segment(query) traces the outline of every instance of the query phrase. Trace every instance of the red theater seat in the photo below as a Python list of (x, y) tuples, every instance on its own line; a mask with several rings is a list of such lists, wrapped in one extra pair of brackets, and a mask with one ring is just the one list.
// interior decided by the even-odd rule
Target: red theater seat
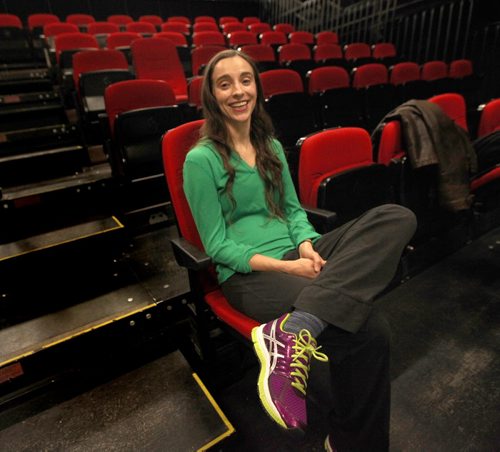
[(186, 102), (188, 98), (187, 91), (187, 82), (183, 67), (178, 54), (175, 44), (168, 40), (144, 38), (132, 42), (131, 49), (136, 77), (139, 79), (145, 79), (164, 80), (170, 85), (175, 94), (177, 103)]
[(348, 127), (329, 129), (311, 134), (300, 141), (299, 180), (299, 190), (301, 202), (307, 205), (335, 212), (340, 224), (357, 217), (370, 208), (389, 202), (390, 198), (386, 166), (374, 163), (372, 155), (372, 145), (370, 136), (365, 129)]
[(191, 273), (190, 281), (195, 287), (191, 287), (193, 293), (200, 293), (203, 299), (195, 300), (199, 308), (197, 312), (199, 321), (208, 321), (203, 316), (204, 308), (199, 304), (204, 301), (221, 321), (249, 340), (251, 336), (251, 331), (259, 323), (236, 310), (229, 304), (217, 283), (210, 260), (204, 253), (202, 244), (188, 204), (183, 191), (183, 166), (186, 154), (199, 138), (199, 131), (204, 120), (200, 120), (193, 122), (187, 123), (168, 131), (164, 136), (162, 142), (162, 150), (164, 166), (164, 172), (167, 180), (172, 204), (174, 208), (180, 235), (180, 239), (173, 239), (172, 244), (177, 262)]

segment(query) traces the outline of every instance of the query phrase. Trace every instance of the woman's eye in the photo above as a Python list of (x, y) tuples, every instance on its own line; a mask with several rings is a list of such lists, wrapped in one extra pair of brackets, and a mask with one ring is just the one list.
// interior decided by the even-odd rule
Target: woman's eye
[(249, 78), (245, 79), (241, 82), (245, 85), (249, 85), (251, 83), (251, 79)]
[(219, 86), (220, 89), (227, 89), (229, 87), (229, 83), (225, 82), (223, 84), (222, 82)]

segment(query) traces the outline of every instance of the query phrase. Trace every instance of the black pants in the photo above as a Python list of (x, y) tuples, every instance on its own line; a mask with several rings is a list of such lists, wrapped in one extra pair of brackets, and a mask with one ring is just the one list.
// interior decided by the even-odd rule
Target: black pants
[[(229, 302), (237, 309), (258, 321), (267, 322), (295, 308), (311, 313), (330, 324), (317, 339), (330, 360), (331, 407), (329, 416), (330, 434), (337, 450), (362, 450), (377, 451), (388, 450), (389, 434), (390, 390), (389, 361), (390, 355), (390, 332), (386, 321), (373, 310), (373, 298), (388, 285), (395, 273), (403, 250), (415, 231), (417, 222), (412, 212), (398, 205), (383, 205), (367, 212), (358, 218), (324, 235), (313, 246), (327, 262), (320, 273), (314, 280), (278, 272), (254, 272), (247, 274), (235, 274), (222, 285), (222, 289)], [(295, 259), (298, 255), (296, 250), (292, 250), (282, 258)], [(311, 374), (310, 385), (314, 385), (314, 368)]]

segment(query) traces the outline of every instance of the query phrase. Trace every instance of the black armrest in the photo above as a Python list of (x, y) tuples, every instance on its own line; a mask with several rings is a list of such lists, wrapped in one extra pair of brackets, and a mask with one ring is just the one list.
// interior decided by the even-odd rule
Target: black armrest
[(182, 237), (172, 239), (171, 242), (175, 259), (180, 266), (191, 270), (198, 271), (207, 268), (211, 263), (211, 258), (202, 251)]
[(303, 208), (307, 215), (310, 222), (315, 228), (319, 233), (325, 233), (332, 230), (334, 226), (337, 221), (337, 214), (334, 212), (314, 207), (301, 205)]

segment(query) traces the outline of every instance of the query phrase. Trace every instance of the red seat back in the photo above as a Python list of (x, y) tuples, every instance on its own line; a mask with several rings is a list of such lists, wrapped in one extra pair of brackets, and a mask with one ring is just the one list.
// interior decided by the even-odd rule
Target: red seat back
[(344, 46), (344, 56), (346, 60), (353, 60), (363, 58), (371, 58), (371, 50), (369, 45), (361, 42), (353, 43)]
[(295, 27), (291, 24), (287, 23), (279, 23), (274, 25), (273, 30), (277, 32), (283, 33), (287, 36), (291, 33), (295, 31)]
[(221, 16), (218, 21), (220, 26), (221, 26), (227, 23), (234, 22), (239, 22), (238, 18), (234, 16)]
[(247, 27), (245, 24), (238, 22), (231, 22), (224, 24), (222, 28), (222, 32), (226, 35), (238, 31), (248, 31)]
[(81, 33), (78, 32), (74, 33), (63, 33), (55, 36), (55, 44), (56, 56), (58, 60), (60, 55), (62, 51), (69, 50), (99, 48), (99, 44), (94, 36), (86, 33)]
[(133, 41), (142, 38), (139, 33), (129, 32), (116, 32), (118, 33), (113, 33), (108, 36), (107, 41), (107, 47), (111, 49), (115, 49), (119, 47), (129, 47)]
[(127, 15), (111, 15), (107, 17), (107, 21), (111, 23), (114, 23), (120, 26), (125, 26), (126, 24), (134, 22), (133, 18), (131, 16)]
[(481, 114), (478, 132), (478, 138), (488, 134), (500, 129), (500, 99), (496, 99), (487, 103), (484, 108)]
[(182, 33), (186, 35), (190, 33), (190, 27), (188, 23), (182, 22), (174, 22), (168, 21), (170, 22), (164, 23), (161, 26), (161, 31), (168, 32), (175, 32)]
[(261, 44), (249, 44), (251, 45), (246, 45), (241, 48), (242, 51), (251, 57), (254, 61), (259, 62), (272, 62), (276, 61), (274, 50), (269, 46)]
[(123, 112), (143, 108), (157, 107), (173, 105), (176, 103), (175, 95), (171, 87), (165, 81), (159, 80), (127, 80), (129, 81), (117, 82), (107, 87), (105, 91), (105, 104), (111, 131), (113, 132), (115, 122), (117, 115)]
[(248, 26), (249, 25), (250, 25), (253, 23), (259, 23), (260, 21), (261, 20), (257, 17), (253, 16), (248, 16), (243, 18), (242, 23), (243, 23)]
[(420, 69), (417, 63), (411, 62), (402, 62), (394, 65), (391, 70), (390, 75), (390, 83), (397, 85), (405, 84), (405, 83), (413, 81), (420, 80)]
[(152, 24), (148, 22), (132, 22), (127, 24), (126, 24), (125, 28), (127, 32), (132, 32), (144, 34), (153, 34), (157, 31), (155, 26)]
[(175, 44), (168, 40), (144, 38), (134, 41), (131, 45), (131, 49), (136, 77), (139, 79), (154, 79), (166, 81), (173, 89), (178, 103), (187, 101), (187, 83), (183, 67), (180, 60)]
[(200, 129), (205, 120), (199, 120), (193, 122), (187, 123), (169, 131), (164, 137), (162, 143), (163, 158), (166, 178), (169, 186), (169, 190), (181, 236), (196, 246), (200, 249), (204, 249), (183, 190), (183, 174), (182, 176), (184, 161), (187, 153), (200, 138)]
[(396, 48), (394, 44), (385, 42), (386, 43), (378, 43), (373, 46), (372, 51), (372, 56), (377, 59), (390, 58), (396, 57), (397, 53), (396, 52)]
[(312, 207), (317, 206), (319, 186), (324, 179), (338, 173), (355, 168), (373, 164), (372, 153), (372, 146), (370, 136), (366, 130), (360, 128), (346, 127), (325, 130), (311, 135), (305, 138), (301, 145), (300, 151), (299, 174), (299, 190), (301, 202)]
[(205, 32), (210, 31), (219, 32), (220, 30), (217, 24), (213, 22), (198, 22), (193, 25), (193, 33)]
[(460, 60), (455, 60), (450, 63), (449, 70), (449, 74), (450, 78), (458, 78), (458, 79), (474, 75), (473, 74), (473, 66), (471, 61), (467, 59), (458, 59)]
[(300, 93), (304, 91), (303, 86), (302, 78), (296, 71), (289, 69), (276, 69), (263, 72), (261, 75), (261, 81), (265, 97), (267, 98), (274, 95), (290, 93)]
[(260, 35), (260, 43), (266, 45), (282, 45), (287, 43), (288, 41), (286, 36), (285, 33), (277, 31), (267, 31), (269, 32), (265, 32)]
[(292, 43), (304, 44), (309, 45), (313, 45), (314, 43), (314, 36), (311, 32), (303, 31), (294, 31), (289, 34), (289, 42)]
[(201, 16), (196, 16), (194, 21), (195, 25), (196, 23), (205, 22), (217, 23), (215, 18), (213, 16), (203, 15), (199, 15)]
[(71, 24), (63, 22), (51, 22), (44, 25), (43, 30), (43, 34), (47, 37), (56, 36), (60, 34), (67, 33), (78, 33), (79, 31), (78, 27), (74, 24)]
[[(166, 179), (180, 234), (185, 239), (200, 249), (204, 250), (183, 189), (183, 167), (186, 155), (199, 138), (200, 130), (204, 120), (193, 121), (167, 131), (162, 140), (162, 152)], [(203, 274), (205, 278), (203, 286), (205, 300), (217, 317), (247, 338), (251, 338), (251, 330), (259, 324), (231, 307), (213, 279), (213, 274)]]
[(20, 29), (23, 27), (21, 19), (16, 15), (12, 14), (2, 13), (4, 14), (0, 14), (0, 27), (9, 27), (20, 28)]
[(52, 23), (60, 22), (59, 17), (53, 14), (37, 13), (28, 15), (28, 26), (30, 30), (36, 27), (42, 27), (47, 24)]
[(188, 103), (193, 106), (200, 110), (202, 106), (201, 99), (201, 94), (203, 81), (204, 77), (202, 76), (195, 76), (190, 79), (188, 87)]
[(343, 54), (341, 46), (337, 44), (318, 44), (314, 49), (314, 59), (316, 62), (324, 60), (333, 59), (343, 59)]
[(73, 57), (73, 74), (74, 84), (77, 90), (79, 89), (79, 78), (81, 73), (109, 69), (128, 69), (128, 64), (126, 58), (123, 53), (117, 50), (107, 49), (101, 49), (99, 50), (83, 51), (76, 53)]
[(309, 48), (307, 45), (300, 43), (288, 43), (290, 44), (285, 44), (280, 47), (278, 53), (279, 62), (283, 64), (284, 63), (289, 61), (306, 60), (311, 60), (311, 53)]
[(378, 148), (377, 162), (388, 166), (393, 159), (399, 159), (405, 155), (405, 151), (402, 144), (401, 126), (399, 121), (389, 121), (383, 128), (380, 137)]
[(466, 116), (466, 106), (464, 98), (462, 95), (455, 93), (447, 93), (434, 96), (428, 99), (428, 101), (437, 104), (455, 123), (461, 127), (466, 131), (468, 131), (467, 121)]
[(102, 34), (119, 32), (119, 25), (109, 22), (94, 22), (89, 24), (87, 28), (87, 32), (90, 34)]
[(152, 24), (156, 26), (160, 26), (163, 22), (163, 20), (160, 16), (156, 15), (143, 15), (139, 17), (139, 22), (147, 22)]
[(189, 25), (191, 24), (191, 20), (188, 17), (184, 16), (170, 16), (167, 22), (181, 22), (186, 24)]
[(364, 88), (375, 85), (385, 84), (388, 83), (388, 71), (385, 65), (378, 63), (370, 63), (358, 67), (354, 72), (352, 86), (357, 89)]
[(421, 74), (421, 79), (427, 81), (431, 81), (446, 78), (448, 75), (448, 69), (447, 64), (443, 61), (436, 60), (434, 61), (428, 61), (422, 65)]
[(91, 15), (87, 14), (75, 13), (77, 14), (71, 14), (66, 17), (66, 22), (74, 24), (78, 26), (85, 25), (87, 25), (91, 23), (96, 22), (95, 18)]
[(316, 43), (317, 45), (330, 44), (338, 44), (339, 42), (337, 33), (332, 31), (321, 31), (323, 32), (318, 32), (316, 35)]
[(208, 46), (197, 47), (193, 49), (191, 55), (192, 71), (193, 75), (198, 75), (199, 71), (202, 66), (207, 64), (210, 59), (215, 55), (221, 51), (225, 49), (225, 48), (221, 46), (211, 45), (206, 45)]
[(162, 32), (155, 33), (153, 37), (156, 38), (168, 39), (174, 43), (177, 47), (185, 47), (188, 45), (186, 37), (183, 33), (175, 32), (162, 31)]
[(217, 45), (225, 47), (226, 43), (225, 38), (223, 34), (217, 31), (203, 31), (201, 32), (195, 32), (192, 37), (193, 42), (193, 46), (197, 47), (205, 45)]
[(233, 31), (227, 35), (228, 40), (230, 47), (237, 47), (242, 45), (257, 44), (257, 35), (250, 31)]
[(318, 68), (312, 70), (309, 75), (309, 80), (308, 89), (310, 94), (319, 93), (330, 89), (347, 88), (350, 86), (350, 78), (346, 69), (338, 66), (326, 66)]
[(248, 26), (249, 31), (257, 35), (267, 31), (272, 31), (272, 29), (269, 23), (255, 23)]

